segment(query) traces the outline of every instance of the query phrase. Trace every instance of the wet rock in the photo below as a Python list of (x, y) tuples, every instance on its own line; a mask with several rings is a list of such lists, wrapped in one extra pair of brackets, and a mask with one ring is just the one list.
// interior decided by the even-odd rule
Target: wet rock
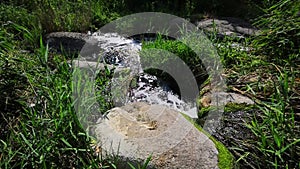
[(166, 168), (175, 169), (181, 168), (192, 169), (218, 168), (218, 152), (213, 142), (204, 134), (197, 129), (179, 113), (179, 112), (161, 105), (151, 105), (140, 102), (135, 102), (122, 107), (118, 107), (113, 109), (108, 113), (107, 118), (99, 119), (95, 131), (97, 140), (100, 140), (99, 146), (105, 151), (107, 155), (118, 155), (123, 162), (117, 167), (124, 168), (130, 168), (125, 162), (129, 161), (134, 164), (140, 163), (147, 159), (152, 153), (152, 159), (149, 168), (155, 168), (162, 169)]

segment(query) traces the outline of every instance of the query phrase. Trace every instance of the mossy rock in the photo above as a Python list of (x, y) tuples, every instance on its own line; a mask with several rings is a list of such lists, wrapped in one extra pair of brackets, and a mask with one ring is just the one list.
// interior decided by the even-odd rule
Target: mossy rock
[(218, 162), (218, 167), (221, 169), (230, 169), (234, 168), (234, 157), (226, 147), (225, 145), (218, 141), (212, 136), (208, 133), (202, 129), (202, 127), (197, 124), (196, 121), (195, 121), (186, 115), (182, 114), (185, 118), (189, 121), (201, 132), (208, 136), (214, 143), (219, 153), (218, 156), (219, 164)]

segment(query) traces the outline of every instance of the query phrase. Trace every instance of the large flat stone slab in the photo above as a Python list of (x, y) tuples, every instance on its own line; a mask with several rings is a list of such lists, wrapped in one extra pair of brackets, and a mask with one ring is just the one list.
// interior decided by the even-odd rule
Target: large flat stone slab
[(124, 161), (119, 168), (129, 168), (126, 164), (125, 160), (135, 164), (145, 161), (152, 153), (152, 160), (150, 163), (153, 168), (170, 169), (180, 168), (191, 169), (196, 169), (218, 168), (218, 152), (213, 142), (204, 134), (197, 129), (188, 121), (179, 112), (161, 105), (152, 105), (142, 102), (135, 102), (124, 106), (111, 109), (107, 116), (107, 118), (99, 119), (95, 130), (96, 136), (99, 142), (99, 146), (109, 155), (118, 155)]

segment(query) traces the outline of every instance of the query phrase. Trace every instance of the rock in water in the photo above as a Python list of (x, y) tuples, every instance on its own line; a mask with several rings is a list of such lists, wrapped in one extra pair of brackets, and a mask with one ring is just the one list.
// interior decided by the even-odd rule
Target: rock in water
[(142, 163), (152, 154), (152, 159), (149, 168), (164, 168), (177, 169), (181, 168), (188, 169), (197, 169), (218, 168), (218, 152), (213, 142), (204, 134), (197, 129), (177, 111), (160, 105), (151, 105), (141, 102), (135, 102), (124, 106), (111, 109), (106, 118), (102, 118), (98, 120), (95, 131), (97, 139), (100, 141), (99, 146), (109, 155), (118, 155), (122, 161), (117, 168), (130, 168), (126, 162), (128, 161), (133, 164)]

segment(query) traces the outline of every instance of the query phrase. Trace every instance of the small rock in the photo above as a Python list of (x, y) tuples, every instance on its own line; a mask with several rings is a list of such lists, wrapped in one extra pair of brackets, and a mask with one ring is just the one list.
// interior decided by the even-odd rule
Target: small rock
[(208, 107), (214, 105), (221, 104), (225, 105), (229, 103), (234, 103), (241, 104), (245, 103), (250, 105), (255, 103), (254, 102), (254, 101), (247, 97), (240, 94), (234, 93), (228, 92), (230, 93), (224, 92), (218, 92), (220, 93), (215, 93), (213, 94), (218, 95), (218, 102), (212, 102), (212, 98), (211, 100), (212, 95), (211, 94), (207, 94), (203, 96), (200, 100), (201, 105), (204, 107)]
[(227, 105), (228, 103), (245, 104), (251, 105), (255, 104), (254, 101), (247, 97), (240, 94), (235, 93), (231, 92), (218, 92), (212, 93), (211, 84), (207, 84), (201, 89), (200, 93), (201, 97), (200, 101), (201, 107), (206, 107), (220, 105)]

